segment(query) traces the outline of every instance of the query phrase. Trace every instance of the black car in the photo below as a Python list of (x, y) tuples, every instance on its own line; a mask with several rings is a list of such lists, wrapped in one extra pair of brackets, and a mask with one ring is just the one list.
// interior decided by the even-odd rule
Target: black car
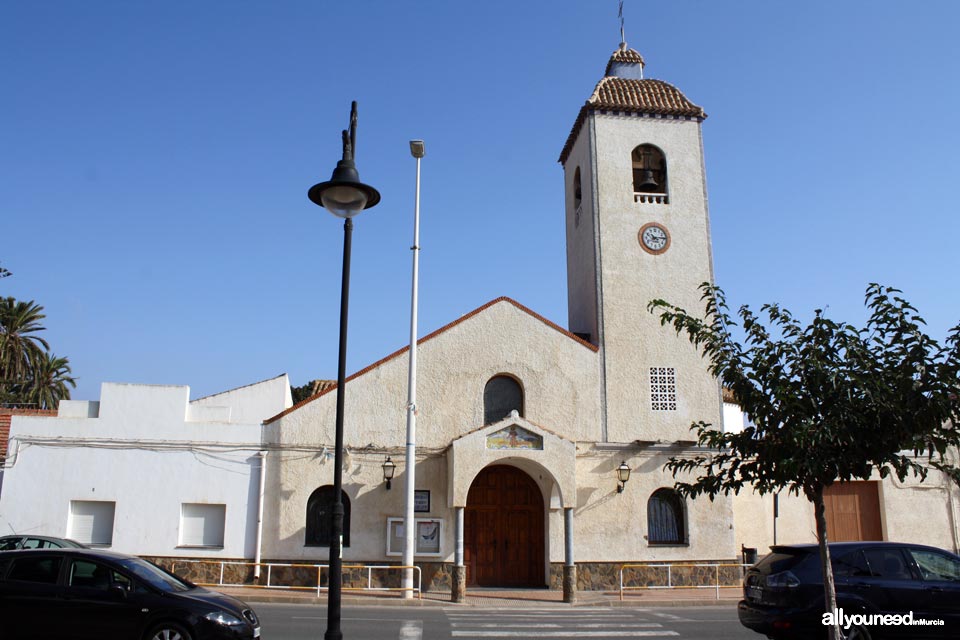
[[(829, 544), (835, 582), (838, 610), (842, 611), (841, 627), (847, 638), (873, 639), (878, 638), (960, 638), (960, 557), (940, 549), (919, 545), (884, 542), (849, 542)], [(826, 637), (824, 591), (818, 544), (772, 546), (771, 553), (746, 572), (744, 580), (744, 598), (738, 605), (739, 619), (744, 626), (775, 639), (809, 639)]]
[(260, 637), (260, 623), (253, 610), (237, 599), (198, 587), (143, 559), (107, 551), (84, 549), (37, 550), (0, 552), (0, 635), (5, 640), (48, 639), (54, 638), (130, 640), (189, 640), (252, 639)]
[(71, 548), (86, 548), (86, 545), (74, 540), (49, 536), (37, 535), (11, 535), (9, 536), (0, 537), (0, 551), (14, 550), (18, 549)]

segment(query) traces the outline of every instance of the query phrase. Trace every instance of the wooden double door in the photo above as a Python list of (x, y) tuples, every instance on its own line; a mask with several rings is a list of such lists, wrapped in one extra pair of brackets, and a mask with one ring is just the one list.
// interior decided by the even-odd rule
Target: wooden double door
[(832, 542), (851, 541), (876, 541), (883, 540), (878, 487), (879, 483), (875, 481), (852, 481), (848, 482), (837, 482), (824, 489), (825, 514), (827, 522), (828, 539)]
[(520, 469), (505, 465), (493, 465), (482, 470), (471, 485), (464, 516), (464, 549), (468, 585), (491, 587), (544, 587), (544, 505), (542, 493), (532, 478)]

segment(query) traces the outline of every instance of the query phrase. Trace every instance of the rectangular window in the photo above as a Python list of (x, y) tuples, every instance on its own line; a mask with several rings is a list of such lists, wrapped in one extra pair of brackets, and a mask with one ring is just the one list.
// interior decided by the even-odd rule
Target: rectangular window
[(654, 411), (675, 411), (677, 407), (676, 376), (675, 369), (671, 367), (650, 367), (650, 374), (651, 409)]
[(222, 548), (224, 544), (225, 518), (225, 504), (208, 504), (182, 503), (181, 508), (181, 513), (179, 547), (209, 547)]
[(108, 546), (112, 545), (115, 511), (115, 502), (109, 501), (83, 501), (75, 500), (70, 502), (70, 512), (68, 526), (68, 537), (85, 544), (92, 546)]

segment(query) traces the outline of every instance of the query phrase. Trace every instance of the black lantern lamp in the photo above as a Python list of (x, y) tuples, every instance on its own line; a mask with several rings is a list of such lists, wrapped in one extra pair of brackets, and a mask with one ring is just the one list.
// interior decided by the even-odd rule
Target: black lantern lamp
[(382, 464), (383, 478), (386, 484), (386, 489), (391, 490), (391, 482), (394, 476), (396, 468), (396, 465), (388, 455), (386, 461)]
[(337, 164), (329, 181), (316, 184), (308, 192), (309, 199), (338, 217), (348, 219), (353, 217), (363, 210), (374, 206), (380, 202), (380, 194), (375, 188), (360, 182), (354, 159), (356, 144), (357, 104), (355, 100), (352, 105), (349, 131), (343, 130), (343, 157)]
[(623, 493), (626, 482), (630, 479), (631, 469), (623, 460), (616, 470), (618, 481), (617, 493)]
[(354, 162), (356, 144), (357, 104), (354, 100), (351, 107), (350, 130), (342, 133), (343, 155), (329, 181), (317, 184), (310, 188), (308, 196), (311, 201), (325, 208), (336, 216), (344, 219), (344, 240), (341, 297), (338, 369), (335, 426), (334, 501), (332, 507), (332, 529), (330, 551), (327, 618), (328, 624), (324, 640), (342, 640), (341, 620), (342, 584), (342, 556), (344, 509), (342, 498), (343, 437), (345, 395), (345, 381), (351, 240), (353, 224), (352, 218), (365, 209), (375, 206), (381, 198), (376, 189), (360, 182)]

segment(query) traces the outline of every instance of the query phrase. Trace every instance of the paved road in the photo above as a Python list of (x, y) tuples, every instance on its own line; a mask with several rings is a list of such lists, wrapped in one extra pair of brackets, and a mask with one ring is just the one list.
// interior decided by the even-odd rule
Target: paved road
[[(627, 607), (605, 607), (488, 609), (472, 607), (396, 607), (346, 607), (343, 612), (342, 627), (345, 640), (434, 640), (461, 639), (483, 640), (509, 639), (544, 640), (566, 638), (602, 639), (635, 638), (670, 638), (688, 640), (761, 640), (759, 636), (743, 628), (738, 621), (735, 607), (666, 607), (658, 610)], [(259, 604), (256, 609), (261, 618), (264, 640), (301, 640), (321, 638), (326, 628), (326, 608), (314, 605)]]

